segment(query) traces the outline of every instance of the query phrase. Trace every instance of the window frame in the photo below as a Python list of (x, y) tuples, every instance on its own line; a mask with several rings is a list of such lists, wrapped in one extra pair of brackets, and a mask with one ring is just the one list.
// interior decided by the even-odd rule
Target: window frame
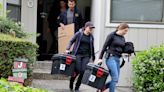
[[(106, 27), (117, 27), (119, 23), (120, 22), (116, 23), (112, 23), (111, 20), (111, 13), (112, 9), (111, 5), (112, 3), (111, 2), (113, 1), (109, 0), (106, 0), (106, 5), (105, 3), (106, 7), (106, 11), (105, 9), (106, 13), (106, 17), (105, 24)], [(141, 22), (136, 23), (128, 22), (128, 23), (130, 27), (139, 28), (164, 28), (164, 24), (162, 23), (153, 23), (155, 24), (151, 23), (143, 23), (145, 22), (141, 23)], [(164, 12), (163, 10), (163, 14), (164, 16)], [(164, 10), (164, 7), (163, 8)]]
[(7, 0), (6, 3), (8, 4), (17, 5), (20, 6), (18, 5), (22, 6), (21, 5), (22, 0), (18, 0), (19, 2), (20, 3), (15, 3), (11, 1), (13, 0)]

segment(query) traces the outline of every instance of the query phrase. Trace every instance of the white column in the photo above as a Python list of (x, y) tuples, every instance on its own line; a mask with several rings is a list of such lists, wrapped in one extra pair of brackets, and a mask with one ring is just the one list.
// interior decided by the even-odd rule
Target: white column
[(1, 8), (0, 11), (0, 16), (6, 16), (6, 0), (0, 0), (0, 4), (2, 5), (0, 8)]
[(102, 44), (103, 40), (102, 42), (101, 39), (103, 35), (104, 29), (103, 31), (104, 27), (103, 24), (104, 26), (104, 24), (102, 19), (104, 18), (102, 18), (104, 14), (103, 13), (103, 8), (104, 0), (92, 0), (92, 4), (91, 15), (91, 21), (93, 22), (95, 27), (94, 31), (94, 35), (95, 43), (94, 42), (95, 46), (94, 44), (95, 48), (95, 52), (97, 52), (99, 53), (96, 53), (96, 57), (98, 57), (100, 52), (102, 48), (101, 47), (103, 43)]
[[(38, 32), (36, 31), (37, 29), (37, 0), (22, 0), (21, 15), (21, 22), (23, 26), (25, 31), (34, 33)], [(34, 38), (29, 39), (30, 41), (36, 43), (36, 37), (32, 37)]]

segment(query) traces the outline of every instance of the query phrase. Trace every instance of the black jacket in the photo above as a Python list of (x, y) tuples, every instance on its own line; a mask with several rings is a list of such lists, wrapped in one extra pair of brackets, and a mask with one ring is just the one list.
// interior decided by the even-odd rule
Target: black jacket
[(122, 52), (123, 54), (123, 49), (125, 45), (125, 40), (124, 36), (123, 36), (116, 34), (116, 30), (115, 32), (110, 33), (107, 37), (102, 49), (101, 53), (100, 54), (99, 59), (102, 59), (103, 56), (105, 51), (106, 51), (106, 53), (115, 55), (119, 57), (121, 57)]
[[(74, 43), (73, 51), (72, 51), (74, 55), (76, 55), (80, 44), (81, 39), (83, 35), (83, 31), (84, 33), (83, 29), (80, 29), (79, 31), (75, 33), (75, 34), (70, 41), (66, 49), (69, 50)], [(91, 53), (91, 57), (93, 61), (95, 60), (95, 56), (94, 45), (94, 39), (93, 35), (90, 35), (90, 45), (91, 51), (90, 49)]]
[[(75, 7), (74, 12), (73, 22), (75, 25), (75, 32), (76, 32), (81, 28), (83, 27), (83, 21), (82, 16), (78, 9), (76, 8)], [(67, 25), (67, 9), (66, 11), (60, 14), (58, 18), (58, 22), (60, 23), (64, 23), (62, 24)]]

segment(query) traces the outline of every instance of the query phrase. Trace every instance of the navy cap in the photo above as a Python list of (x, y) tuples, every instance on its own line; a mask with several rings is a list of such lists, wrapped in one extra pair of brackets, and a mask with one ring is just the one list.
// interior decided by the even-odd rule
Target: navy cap
[(85, 23), (85, 29), (87, 27), (94, 28), (96, 27), (94, 27), (92, 22), (89, 21)]

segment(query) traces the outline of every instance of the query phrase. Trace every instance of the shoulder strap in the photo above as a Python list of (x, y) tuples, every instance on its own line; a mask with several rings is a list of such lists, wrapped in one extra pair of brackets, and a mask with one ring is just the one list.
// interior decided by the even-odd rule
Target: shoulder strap
[(122, 62), (120, 66), (121, 69), (124, 65), (125, 63), (125, 62), (124, 58), (122, 58)]

